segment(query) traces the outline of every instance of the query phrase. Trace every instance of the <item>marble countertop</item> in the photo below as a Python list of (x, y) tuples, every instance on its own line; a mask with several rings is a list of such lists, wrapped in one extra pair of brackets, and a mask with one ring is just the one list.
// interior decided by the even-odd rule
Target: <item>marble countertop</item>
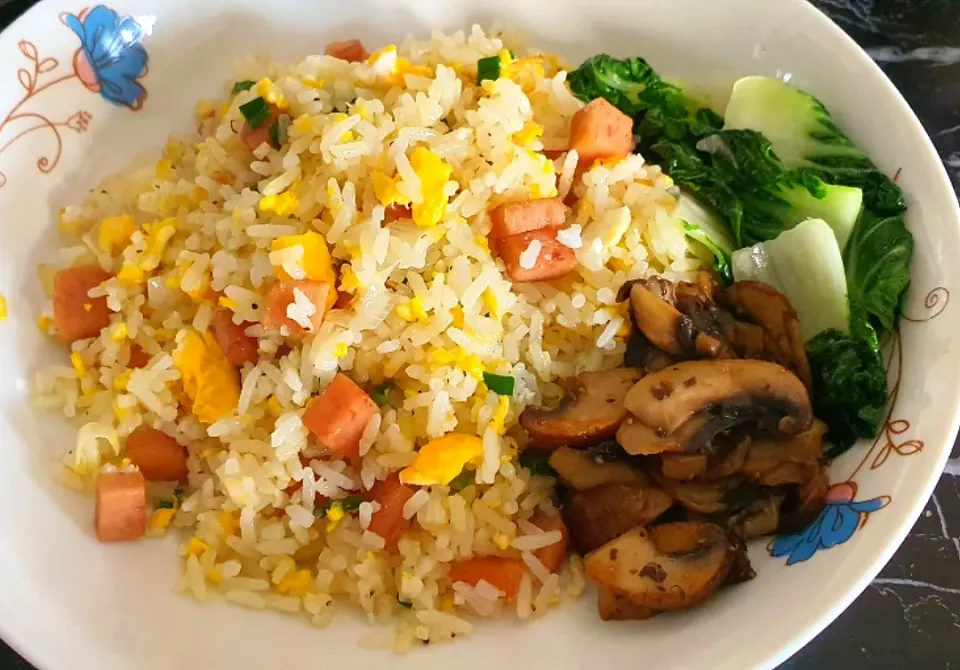
[[(827, 670), (844, 668), (960, 670), (960, 443), (955, 447), (941, 482), (911, 534), (883, 572), (846, 612), (804, 649), (782, 666), (786, 670)], [(812, 0), (867, 50), (905, 96), (930, 134), (956, 186), (960, 188), (960, 0)], [(0, 0), (0, 30), (6, 26), (37, 0)], [(0, 642), (0, 670), (31, 670), (31, 666)]]

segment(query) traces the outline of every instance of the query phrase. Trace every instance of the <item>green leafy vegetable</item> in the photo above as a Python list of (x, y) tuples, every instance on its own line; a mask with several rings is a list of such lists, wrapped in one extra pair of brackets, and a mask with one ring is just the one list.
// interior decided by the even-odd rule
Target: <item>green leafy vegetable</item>
[(255, 86), (256, 82), (251, 80), (244, 80), (242, 81), (237, 81), (233, 86), (232, 90), (232, 94), (235, 95), (243, 91), (246, 91)]
[(452, 491), (457, 492), (461, 491), (474, 482), (475, 478), (472, 471), (465, 469), (451, 481), (450, 480), (449, 486)]
[(556, 476), (555, 472), (549, 463), (549, 456), (551, 452), (533, 449), (528, 449), (520, 453), (518, 460), (519, 464), (529, 470), (531, 476)]
[(735, 85), (725, 113), (725, 129), (750, 129), (761, 133), (770, 140), (777, 155), (789, 168), (806, 167), (827, 183), (856, 187), (863, 190), (865, 207), (885, 216), (900, 214), (906, 209), (904, 193), (891, 179), (878, 170), (870, 158), (849, 139), (837, 125), (823, 104), (814, 97), (777, 79), (753, 76), (740, 79)]
[(344, 498), (336, 500), (330, 500), (322, 505), (315, 508), (314, 513), (315, 517), (322, 518), (326, 516), (332, 507), (337, 506), (341, 508), (344, 512), (349, 513), (356, 512), (364, 501), (363, 497), (359, 495), (349, 495)]
[(733, 250), (733, 243), (726, 225), (712, 212), (703, 206), (694, 198), (688, 194), (681, 192), (678, 198), (678, 205), (673, 217), (681, 221), (686, 236), (699, 243), (694, 250), (703, 262), (712, 265), (728, 284), (734, 280), (729, 256)]
[(515, 379), (511, 376), (507, 376), (484, 372), (483, 379), (486, 386), (492, 391), (498, 395), (503, 396), (512, 396), (515, 388)]
[(483, 80), (498, 80), (501, 74), (501, 61), (499, 55), (479, 59), (477, 62), (477, 82), (478, 86)]
[(238, 107), (252, 129), (259, 128), (270, 116), (271, 112), (268, 104), (262, 97), (258, 97)]
[(881, 336), (895, 327), (901, 299), (910, 282), (909, 270), (914, 244), (912, 235), (908, 232), (902, 219), (895, 217), (880, 218), (867, 210), (859, 220), (844, 251), (843, 258), (846, 270), (851, 312), (855, 318), (866, 319), (875, 327)]
[(833, 447), (828, 455), (834, 457), (847, 450), (857, 439), (875, 437), (883, 419), (887, 398), (886, 376), (880, 355), (864, 340), (832, 330), (823, 332), (808, 343), (808, 355), (813, 377), (813, 402), (815, 414), (827, 423), (829, 430), (827, 436)]
[(827, 221), (840, 237), (846, 237), (853, 227), (861, 208), (861, 192), (856, 189), (826, 184), (814, 172), (805, 169), (787, 170), (773, 151), (771, 144), (759, 132), (729, 129), (702, 139), (694, 147), (662, 140), (653, 145), (652, 150), (664, 159), (664, 168), (677, 183), (687, 188), (726, 219), (738, 248), (776, 238), (782, 232), (809, 218), (821, 218)]
[(389, 403), (389, 393), (392, 388), (392, 384), (388, 382), (375, 387), (374, 388), (371, 393), (371, 397), (378, 406), (383, 406)]
[(774, 287), (787, 298), (797, 314), (801, 334), (805, 342), (823, 331), (833, 329), (847, 333), (849, 315), (847, 295), (847, 281), (840, 249), (833, 231), (822, 219), (808, 219), (772, 240), (733, 252), (733, 274), (736, 281), (751, 280), (760, 281)]

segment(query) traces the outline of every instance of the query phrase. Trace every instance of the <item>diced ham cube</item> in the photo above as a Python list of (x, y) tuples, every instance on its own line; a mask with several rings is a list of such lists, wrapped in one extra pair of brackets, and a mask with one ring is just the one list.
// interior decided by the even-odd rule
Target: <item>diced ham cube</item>
[(396, 552), (399, 539), (410, 527), (412, 520), (403, 518), (403, 509), (406, 503), (415, 494), (415, 489), (400, 483), (398, 475), (394, 474), (385, 480), (378, 482), (370, 492), (369, 498), (378, 503), (381, 507), (372, 515), (368, 530), (382, 537), (385, 541), (385, 549), (390, 552)]
[(492, 225), (490, 233), (491, 239), (496, 240), (509, 236), (546, 228), (555, 228), (561, 226), (565, 221), (566, 212), (563, 204), (559, 198), (554, 197), (529, 200), (503, 204), (490, 211), (490, 217)]
[[(267, 293), (262, 322), (265, 329), (279, 331), (284, 327), (290, 336), (301, 337), (310, 332), (315, 332), (320, 326), (330, 301), (332, 287), (328, 283), (309, 280), (299, 281), (281, 281), (274, 284)], [(312, 327), (309, 331), (296, 321), (290, 318), (287, 314), (288, 307), (295, 302), (295, 289), (299, 289), (314, 307), (314, 313), (308, 317)]]
[[(575, 268), (577, 262), (573, 250), (557, 242), (555, 229), (542, 229), (505, 237), (498, 241), (496, 249), (499, 257), (504, 261), (508, 277), (515, 282), (547, 281), (564, 276)], [(540, 251), (531, 267), (525, 267), (527, 258), (521, 258), (535, 240), (540, 243)]]
[(597, 98), (575, 114), (572, 121), (569, 148), (578, 150), (580, 165), (588, 166), (596, 160), (627, 157), (632, 151), (634, 146), (633, 133), (633, 120), (603, 98)]
[(355, 39), (341, 41), (335, 41), (328, 44), (325, 50), (325, 54), (350, 62), (360, 62), (366, 60), (369, 54), (359, 39)]
[(210, 328), (214, 338), (231, 364), (237, 367), (241, 367), (246, 363), (256, 363), (259, 357), (257, 338), (246, 335), (245, 330), (249, 325), (245, 323), (237, 324), (233, 322), (233, 313), (227, 309), (220, 309), (215, 314), (211, 322)]
[(343, 373), (338, 373), (317, 399), (304, 413), (302, 420), (304, 424), (326, 449), (337, 457), (353, 462), (359, 461), (359, 443), (368, 422), (380, 410), (368, 394)]
[(125, 453), (132, 463), (137, 466), (145, 479), (149, 481), (184, 481), (187, 477), (187, 450), (172, 437), (161, 431), (142, 424), (127, 437)]
[(53, 317), (56, 332), (62, 341), (69, 344), (78, 340), (99, 336), (102, 329), (110, 324), (110, 311), (107, 305), (106, 297), (90, 298), (88, 292), (112, 276), (97, 266), (77, 266), (61, 270), (55, 274), (53, 281)]
[(146, 489), (144, 477), (140, 472), (115, 472), (101, 474), (96, 481), (95, 532), (99, 542), (114, 542), (138, 539), (144, 535), (146, 530)]

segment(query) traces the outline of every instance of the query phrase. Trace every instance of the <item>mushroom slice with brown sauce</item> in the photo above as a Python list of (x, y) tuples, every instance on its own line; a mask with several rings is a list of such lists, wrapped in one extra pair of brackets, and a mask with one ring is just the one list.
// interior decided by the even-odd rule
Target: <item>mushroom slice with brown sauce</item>
[(689, 608), (698, 605), (716, 592), (728, 578), (736, 548), (724, 529), (716, 524), (703, 522), (673, 522), (648, 529), (636, 528), (607, 543), (585, 558), (585, 574), (600, 585), (626, 595), (632, 603), (656, 612)]
[(551, 453), (548, 461), (561, 480), (578, 491), (585, 490), (608, 484), (648, 485), (649, 481), (645, 474), (625, 461), (599, 461), (588, 451), (578, 450), (567, 447), (560, 447)]
[(627, 454), (642, 456), (656, 455), (667, 452), (684, 452), (684, 445), (672, 436), (662, 436), (656, 431), (648, 427), (632, 417), (628, 417), (621, 425), (618, 430), (616, 436), (617, 441)]
[(739, 509), (751, 503), (756, 496), (758, 487), (752, 485), (742, 477), (736, 476), (713, 482), (692, 481), (688, 482), (680, 482), (661, 477), (655, 477), (659, 486), (679, 504), (690, 511), (706, 515), (726, 514)]
[(607, 484), (582, 491), (576, 491), (571, 495), (562, 509), (563, 518), (567, 525), (573, 545), (580, 554), (584, 555), (634, 527), (645, 526), (653, 521), (674, 504), (668, 494), (656, 488), (622, 484)]
[(781, 522), (778, 530), (785, 533), (798, 532), (810, 525), (819, 515), (825, 506), (830, 484), (826, 468), (821, 467), (820, 471), (810, 480), (793, 491), (788, 497), (781, 509)]
[[(740, 281), (731, 285), (720, 294), (720, 303), (733, 311), (735, 317), (760, 325), (771, 338), (774, 349), (766, 353), (793, 371), (801, 380), (807, 388), (811, 388), (811, 372), (799, 326), (797, 314), (785, 296), (769, 285), (754, 281)], [(738, 351), (741, 356), (746, 354)], [(733, 348), (737, 348), (736, 341)]]
[(680, 338), (683, 316), (678, 310), (666, 301), (649, 290), (644, 282), (636, 282), (630, 288), (630, 300), (634, 321), (639, 329), (649, 340), (654, 345), (668, 354), (678, 357), (684, 353), (684, 349), (681, 345)]
[(666, 453), (661, 455), (660, 465), (662, 474), (668, 478), (680, 481), (687, 481), (695, 478), (709, 481), (723, 479), (740, 471), (747, 455), (750, 444), (749, 440), (737, 436), (719, 435), (713, 442), (726, 442), (727, 444), (713, 445), (716, 450), (714, 454), (672, 454)]
[(642, 376), (641, 372), (632, 368), (621, 368), (616, 370), (583, 373), (577, 378), (578, 390), (553, 410), (527, 408), (520, 414), (519, 422), (528, 433), (534, 445), (542, 447), (571, 446), (586, 446), (614, 436), (627, 414), (623, 406), (624, 397), (629, 390)]
[(598, 610), (601, 620), (607, 621), (612, 620), (643, 620), (653, 618), (657, 613), (645, 607), (633, 603), (628, 596), (609, 587), (600, 586), (598, 590)]
[(772, 492), (765, 497), (757, 500), (735, 514), (726, 518), (726, 525), (730, 531), (745, 541), (772, 534), (780, 527), (780, 508), (786, 496)]
[(754, 422), (760, 430), (791, 436), (808, 429), (813, 419), (809, 396), (806, 388), (796, 375), (777, 364), (759, 360), (711, 360), (682, 362), (643, 378), (632, 387), (624, 399), (624, 406), (644, 424), (662, 435), (670, 435), (699, 412), (710, 411), (718, 415), (730, 409), (739, 414), (739, 423)]
[(746, 456), (739, 471), (767, 486), (776, 486), (792, 484), (803, 484), (814, 478), (820, 471), (820, 461), (822, 454), (822, 442), (828, 426), (816, 419), (810, 429), (791, 438), (782, 440), (760, 439), (752, 441), (747, 450)]

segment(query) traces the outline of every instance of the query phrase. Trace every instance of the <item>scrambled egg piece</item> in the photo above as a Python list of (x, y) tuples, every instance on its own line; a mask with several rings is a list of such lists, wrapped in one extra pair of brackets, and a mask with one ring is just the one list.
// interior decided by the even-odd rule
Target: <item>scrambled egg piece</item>
[(139, 264), (140, 269), (147, 272), (155, 270), (161, 263), (163, 253), (167, 245), (177, 231), (177, 219), (169, 218), (150, 224), (144, 224), (143, 229), (147, 236), (146, 249)]
[(157, 509), (151, 516), (149, 524), (151, 529), (156, 530), (166, 530), (169, 526), (175, 514), (175, 510), (171, 508), (165, 508), (163, 509)]
[(309, 570), (293, 571), (284, 577), (275, 587), (278, 592), (284, 594), (297, 597), (301, 597), (309, 593), (312, 582), (312, 577)]
[(80, 353), (75, 352), (70, 355), (70, 361), (74, 369), (77, 378), (81, 378), (85, 376), (87, 372), (87, 369), (84, 361)]
[(314, 124), (311, 116), (307, 114), (302, 114), (293, 121), (292, 126), (295, 131), (303, 135), (311, 135), (314, 131)]
[(255, 85), (255, 92), (267, 102), (273, 105), (280, 111), (285, 111), (289, 108), (289, 104), (284, 95), (274, 83), (269, 78), (263, 78)]
[(145, 278), (145, 272), (138, 266), (129, 262), (124, 262), (120, 270), (117, 275), (117, 279), (122, 283), (130, 285), (138, 284), (143, 282)]
[(187, 332), (179, 347), (174, 353), (174, 362), (181, 375), (183, 391), (192, 403), (191, 411), (202, 423), (211, 424), (231, 413), (237, 406), (240, 390), (235, 371), (210, 333), (205, 331), (202, 335), (192, 330)]
[(185, 556), (195, 556), (199, 558), (205, 552), (210, 549), (210, 546), (193, 536), (189, 541), (182, 549), (182, 554)]
[(101, 251), (108, 253), (114, 253), (128, 244), (132, 235), (137, 229), (134, 217), (127, 215), (108, 217), (102, 221), (98, 233), (98, 245)]
[(293, 216), (298, 212), (300, 204), (298, 197), (289, 191), (276, 195), (270, 195), (262, 197), (259, 202), (259, 209), (263, 212), (273, 212), (282, 217), (289, 217)]
[(457, 477), (469, 462), (479, 466), (483, 456), (483, 442), (478, 436), (452, 433), (429, 442), (420, 449), (413, 464), (400, 472), (399, 478), (402, 483), (422, 486), (448, 484)]
[[(8, 306), (6, 297), (2, 294), (0, 294), (0, 320), (6, 319), (8, 315)], [(43, 329), (42, 325), (41, 327), (42, 331)]]
[(392, 80), (397, 73), (398, 65), (397, 47), (392, 44), (372, 54), (368, 57), (364, 64), (357, 68), (356, 73), (357, 78), (362, 82), (370, 84), (380, 80)]
[(168, 158), (159, 160), (155, 168), (155, 177), (159, 180), (163, 180), (165, 181), (170, 180), (174, 177), (173, 162)]
[(514, 134), (512, 138), (515, 143), (521, 145), (525, 145), (540, 137), (542, 137), (544, 130), (542, 126), (532, 121), (527, 121), (522, 130)]
[(385, 207), (389, 207), (393, 205), (406, 206), (410, 204), (410, 200), (399, 191), (398, 186), (401, 180), (399, 176), (392, 178), (380, 171), (374, 171), (371, 176), (375, 194), (379, 202)]
[(237, 535), (239, 528), (239, 521), (236, 515), (230, 512), (223, 511), (218, 514), (217, 519), (221, 527), (224, 531), (226, 535)]
[[(277, 251), (299, 245), (303, 250), (303, 254), (298, 262), (305, 274), (305, 279), (321, 281), (335, 286), (336, 276), (328, 247), (323, 236), (317, 232), (309, 231), (300, 235), (294, 235), (277, 238), (272, 242), (271, 251)], [(281, 266), (273, 266), (277, 277), (282, 280), (289, 280), (293, 279)]]
[(421, 181), (421, 202), (412, 204), (413, 221), (420, 227), (432, 227), (439, 223), (445, 214), (449, 198), (444, 193), (444, 189), (452, 173), (452, 167), (431, 151), (425, 147), (419, 146), (414, 149), (410, 157), (411, 165)]
[(326, 528), (327, 533), (333, 532), (339, 525), (345, 515), (342, 504), (337, 501), (334, 501), (327, 510), (326, 519), (327, 519)]
[(499, 396), (498, 406), (497, 410), (491, 420), (489, 425), (494, 429), (497, 434), (502, 436), (506, 432), (505, 421), (509, 410), (510, 402), (509, 397), (505, 396)]

